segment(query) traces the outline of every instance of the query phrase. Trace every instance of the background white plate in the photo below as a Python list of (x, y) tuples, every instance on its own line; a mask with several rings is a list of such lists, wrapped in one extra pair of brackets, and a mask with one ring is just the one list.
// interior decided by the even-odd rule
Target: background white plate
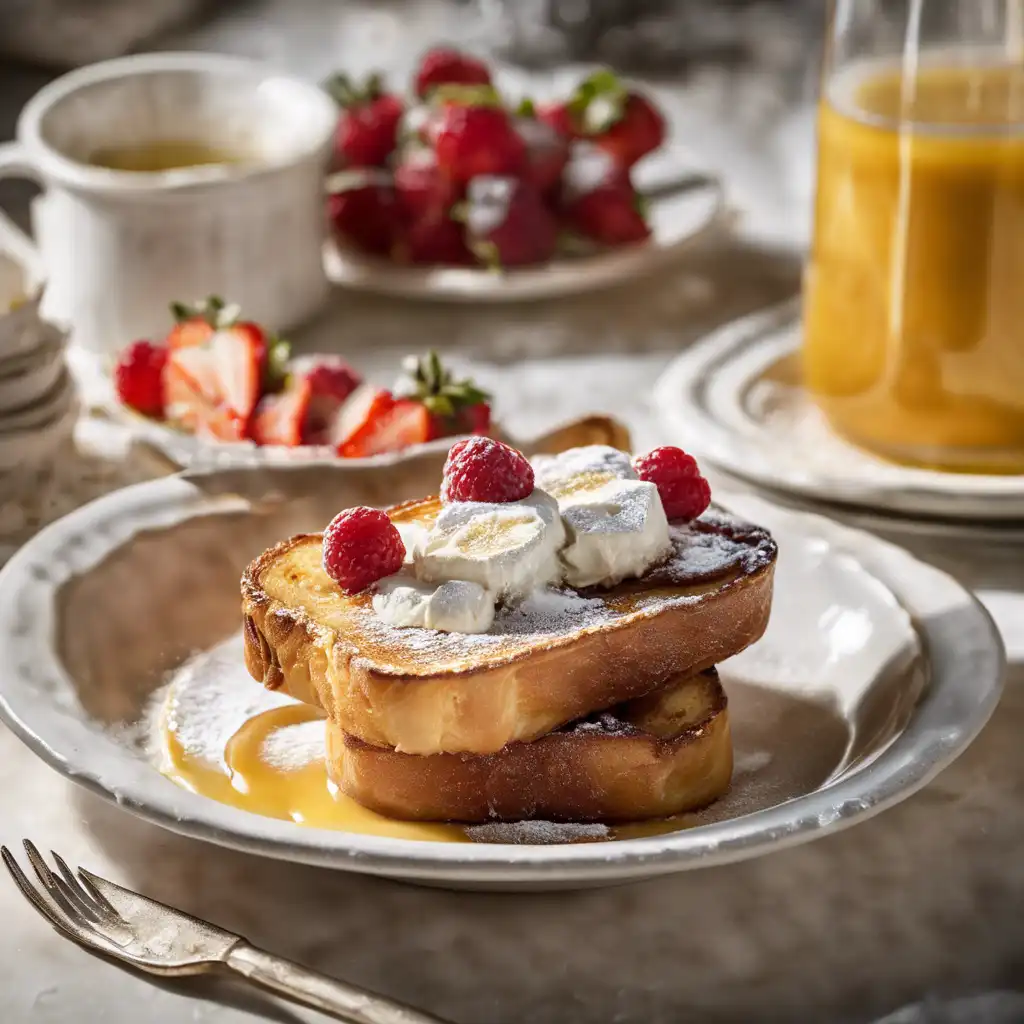
[(1024, 475), (1008, 476), (947, 473), (906, 467), (886, 462), (847, 443), (833, 433), (804, 390), (764, 378), (767, 370), (800, 348), (800, 303), (797, 299), (731, 323), (684, 351), (666, 370), (655, 388), (655, 405), (674, 441), (741, 480), (818, 500), (899, 513), (986, 520), (1024, 519)]
[(750, 811), (670, 834), (615, 842), (549, 846), (420, 842), (311, 829), (233, 809), (181, 789), (154, 770), (124, 728), (172, 669), (195, 651), (207, 649), (238, 629), (237, 572), (272, 539), (323, 523), (327, 507), (371, 496), (382, 475), (371, 470), (293, 468), (190, 474), (135, 486), (94, 502), (40, 533), (0, 574), (0, 716), (54, 768), (141, 816), (181, 833), (273, 857), (441, 885), (498, 888), (573, 887), (636, 879), (750, 857), (809, 839), (857, 822), (908, 796), (960, 753), (985, 723), (998, 698), (1004, 663), (1000, 641), (987, 614), (954, 579), (867, 535), (748, 497), (728, 498), (728, 506), (773, 530), (781, 548), (773, 618), (765, 639), (722, 669), (727, 689), (763, 688), (779, 700), (762, 751), (737, 745), (738, 772), (758, 758), (796, 766), (821, 743), (818, 731), (778, 707), (815, 709), (815, 719), (849, 723), (849, 741), (840, 747), (834, 770), (807, 793), (779, 804), (763, 792)]
[(688, 171), (694, 162), (674, 146), (649, 156), (637, 168), (636, 179), (640, 190), (651, 192), (675, 181), (681, 188), (676, 194), (651, 199), (649, 217), (653, 236), (646, 243), (574, 259), (560, 258), (542, 266), (511, 269), (502, 273), (470, 268), (442, 268), (402, 266), (339, 246), (332, 240), (325, 248), (325, 265), (329, 279), (336, 284), (376, 294), (443, 301), (476, 302), (526, 301), (599, 290), (654, 271), (679, 257), (721, 221), (724, 211), (724, 192), (716, 176), (697, 170)]

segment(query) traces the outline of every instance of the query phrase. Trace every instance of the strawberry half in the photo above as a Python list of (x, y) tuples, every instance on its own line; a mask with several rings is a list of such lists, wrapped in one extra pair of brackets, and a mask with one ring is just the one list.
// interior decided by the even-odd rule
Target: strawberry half
[(290, 386), (280, 393), (264, 396), (257, 406), (252, 425), (252, 438), (257, 444), (295, 447), (304, 443), (304, 434), (313, 395), (313, 388), (309, 377), (301, 377), (294, 380)]
[(345, 446), (351, 444), (358, 446), (361, 442), (361, 438), (371, 433), (377, 420), (387, 413), (395, 403), (395, 399), (391, 392), (368, 384), (363, 384), (341, 405), (329, 430), (329, 443), (333, 444), (340, 453)]
[(237, 325), (215, 332), (205, 343), (176, 348), (170, 351), (165, 371), (166, 416), (196, 433), (236, 441), (248, 435), (251, 418), (262, 391), (266, 352), (266, 338), (258, 328), (250, 329), (250, 325)]
[(292, 367), (292, 380), (304, 380), (309, 387), (310, 396), (301, 430), (303, 444), (330, 444), (333, 428), (343, 404), (360, 386), (362, 377), (341, 357), (318, 356), (296, 361)]
[(400, 399), (393, 402), (389, 408), (366, 422), (365, 426), (339, 448), (339, 454), (345, 457), (366, 457), (400, 451), (411, 446), (429, 441), (431, 437), (431, 415), (423, 404), (411, 399)]

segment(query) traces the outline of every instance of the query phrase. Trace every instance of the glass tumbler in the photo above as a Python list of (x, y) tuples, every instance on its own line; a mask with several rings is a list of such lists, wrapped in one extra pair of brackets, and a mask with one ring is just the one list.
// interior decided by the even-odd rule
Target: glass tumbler
[(1024, 473), (1024, 0), (832, 0), (830, 10), (818, 119), (817, 184), (813, 241), (805, 278), (803, 362), (806, 385), (836, 431), (851, 441), (896, 462), (964, 472)]

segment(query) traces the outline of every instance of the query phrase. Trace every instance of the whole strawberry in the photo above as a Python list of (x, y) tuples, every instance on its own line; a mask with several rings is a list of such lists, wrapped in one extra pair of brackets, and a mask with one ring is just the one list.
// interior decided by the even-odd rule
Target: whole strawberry
[(413, 147), (404, 152), (394, 171), (393, 181), (395, 196), (402, 218), (407, 223), (421, 222), (428, 218), (447, 215), (453, 206), (463, 195), (464, 189), (440, 171), (434, 150), (423, 147)]
[(445, 106), (436, 136), (435, 150), (439, 169), (458, 183), (468, 183), (472, 178), (484, 175), (517, 175), (522, 172), (526, 159), (526, 145), (515, 130), (507, 113), (498, 106), (482, 105), (465, 105), (453, 103)]
[(390, 185), (373, 181), (366, 181), (332, 193), (328, 200), (329, 217), (336, 233), (359, 250), (373, 255), (390, 256), (397, 240), (400, 227), (400, 216), (393, 189)]
[(569, 140), (548, 123), (536, 117), (531, 104), (525, 104), (514, 121), (514, 128), (523, 140), (526, 148), (526, 167), (525, 176), (543, 195), (554, 195), (557, 191), (570, 154)]
[(646, 220), (644, 202), (626, 177), (607, 181), (590, 190), (576, 195), (568, 194), (563, 202), (563, 213), (567, 226), (575, 233), (601, 245), (613, 247), (641, 242), (647, 239), (651, 232)]
[(467, 244), (464, 225), (456, 220), (446, 211), (439, 211), (425, 216), (411, 226), (405, 236), (400, 251), (410, 264), (425, 265), (469, 266), (474, 263), (474, 256)]
[(165, 403), (163, 375), (168, 355), (168, 349), (140, 339), (126, 347), (121, 353), (114, 371), (114, 382), (117, 395), (121, 402), (144, 415), (156, 418), (163, 418)]
[(431, 350), (421, 360), (412, 355), (403, 364), (407, 377), (399, 386), (400, 393), (423, 404), (430, 413), (431, 439), (459, 434), (487, 434), (491, 424), (491, 395), (467, 378), (459, 380), (443, 365), (437, 353)]
[(487, 85), (491, 83), (490, 72), (484, 63), (457, 50), (443, 47), (430, 49), (424, 56), (416, 73), (414, 86), (417, 97), (424, 98), (437, 86), (449, 84), (472, 85)]
[(509, 267), (540, 263), (551, 258), (557, 245), (558, 227), (555, 219), (546, 207), (538, 190), (525, 180), (509, 177), (484, 176), (473, 179), (469, 185), (465, 210), (467, 238), (470, 247), (483, 262), (493, 267)]
[(335, 74), (324, 85), (341, 109), (335, 140), (336, 163), (340, 167), (383, 167), (397, 144), (399, 125), (402, 119), (404, 104), (398, 96), (384, 92), (380, 75), (371, 75), (361, 87), (357, 86), (344, 74)]
[(641, 94), (631, 90), (611, 71), (602, 68), (583, 81), (566, 104), (549, 108), (541, 116), (554, 126), (576, 138), (587, 138), (612, 155), (620, 166), (627, 169), (648, 153), (662, 145), (666, 134), (664, 118), (650, 100)]

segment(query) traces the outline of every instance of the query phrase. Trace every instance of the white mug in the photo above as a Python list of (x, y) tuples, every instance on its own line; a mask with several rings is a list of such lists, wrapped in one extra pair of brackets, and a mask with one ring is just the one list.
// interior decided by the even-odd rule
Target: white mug
[[(168, 304), (215, 294), (240, 305), (246, 317), (285, 332), (315, 314), (328, 293), (322, 258), (326, 225), (323, 181), (336, 119), (334, 103), (319, 88), (243, 59), (200, 53), (164, 53), (125, 57), (76, 70), (47, 85), (29, 101), (19, 117), (16, 142), (0, 145), (0, 177), (25, 177), (37, 181), (44, 190), (33, 206), (33, 240), (0, 214), (0, 244), (47, 283), (42, 310), (47, 317), (70, 326), (74, 344), (97, 354), (111, 354), (133, 339), (162, 337), (170, 327)], [(99, 150), (182, 141), (245, 155), (245, 160), (150, 172), (116, 170), (89, 162)]]

